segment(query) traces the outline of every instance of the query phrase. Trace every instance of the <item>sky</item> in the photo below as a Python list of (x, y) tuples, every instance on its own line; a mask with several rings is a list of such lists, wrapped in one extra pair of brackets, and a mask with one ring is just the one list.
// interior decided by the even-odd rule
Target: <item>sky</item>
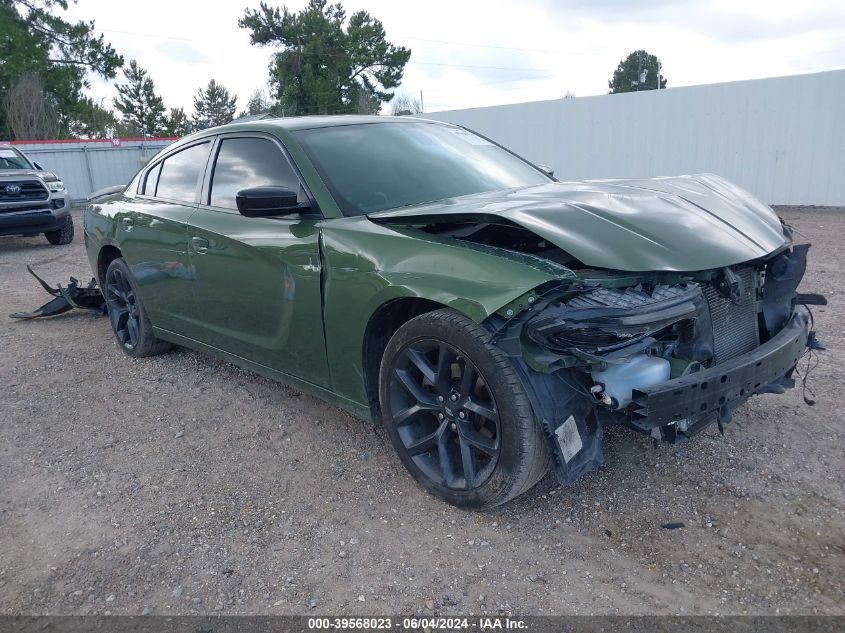
[[(348, 15), (362, 9), (383, 22), (389, 42), (412, 49), (399, 92), (422, 100), (426, 112), (561, 98), (568, 92), (578, 97), (607, 93), (607, 83), (618, 63), (633, 50), (644, 49), (660, 57), (668, 88), (845, 68), (845, 3), (841, 0), (532, 0), (515, 1), (433, 0), (410, 2), (404, 0), (348, 0), (343, 3)], [(237, 96), (240, 109), (256, 88), (266, 88), (271, 49), (249, 45), (249, 32), (236, 25), (246, 6), (257, 8), (260, 0), (145, 0), (144, 4), (107, 0), (79, 0), (67, 10), (65, 18), (95, 20), (95, 26), (127, 61), (134, 58), (149, 72), (167, 107), (181, 107), (191, 113), (194, 94), (213, 77)], [(116, 94), (114, 84), (91, 76), (90, 96), (110, 103)], [(307, 0), (295, 0), (285, 3), (292, 11), (304, 7)]]

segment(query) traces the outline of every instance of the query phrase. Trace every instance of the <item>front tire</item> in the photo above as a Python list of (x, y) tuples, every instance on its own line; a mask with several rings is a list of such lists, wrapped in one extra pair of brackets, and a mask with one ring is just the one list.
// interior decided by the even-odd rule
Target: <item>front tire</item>
[(65, 224), (59, 229), (44, 233), (45, 236), (49, 243), (53, 245), (66, 245), (72, 243), (74, 236), (74, 226), (73, 221), (70, 215), (68, 215), (65, 220)]
[(171, 349), (171, 344), (155, 337), (150, 322), (138, 293), (136, 284), (128, 266), (123, 258), (117, 258), (110, 263), (106, 272), (103, 293), (106, 300), (107, 310), (112, 329), (119, 345), (126, 354), (134, 358), (146, 357), (165, 353)]
[(490, 333), (467, 318), (451, 310), (437, 310), (414, 318), (398, 329), (385, 348), (380, 371), (380, 401), (385, 427), (404, 466), (426, 490), (453, 505), (478, 509), (489, 508), (505, 503), (534, 486), (548, 472), (551, 456), (520, 380), (509, 360), (491, 341)]

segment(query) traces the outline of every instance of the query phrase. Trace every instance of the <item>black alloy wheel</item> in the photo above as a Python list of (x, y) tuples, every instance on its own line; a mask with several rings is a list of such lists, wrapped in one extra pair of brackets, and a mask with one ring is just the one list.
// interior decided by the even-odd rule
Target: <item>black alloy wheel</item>
[(140, 338), (140, 310), (135, 292), (123, 270), (118, 267), (111, 267), (107, 273), (105, 289), (105, 296), (108, 308), (108, 313), (113, 331), (119, 343), (124, 347), (131, 350), (137, 346)]
[(407, 452), (419, 468), (433, 481), (450, 489), (465, 490), (479, 487), (491, 476), (499, 457), (501, 432), (498, 408), (483, 376), (475, 365), (453, 345), (432, 339), (420, 339), (406, 346), (394, 368), (390, 388), (392, 419)]
[(111, 326), (116, 339), (124, 352), (131, 357), (140, 358), (164, 353), (170, 350), (172, 346), (169, 342), (157, 338), (138, 293), (137, 286), (131, 274), (129, 267), (123, 258), (118, 258), (111, 261), (107, 267), (102, 287)]
[(536, 419), (522, 381), (510, 359), (492, 341), (491, 334), (484, 326), (453, 310), (445, 308), (418, 315), (401, 325), (392, 336), (383, 353), (379, 374), (379, 400), (382, 422), (403, 465), (423, 488), (447, 502), (459, 507), (481, 509), (501, 505), (529, 489), (548, 471), (552, 459), (546, 439)]

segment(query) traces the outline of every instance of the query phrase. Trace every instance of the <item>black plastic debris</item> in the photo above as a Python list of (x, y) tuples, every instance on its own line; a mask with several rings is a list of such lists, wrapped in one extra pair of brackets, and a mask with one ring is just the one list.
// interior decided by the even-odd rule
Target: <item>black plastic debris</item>
[(91, 310), (102, 314), (106, 314), (106, 303), (94, 277), (86, 286), (82, 286), (76, 278), (71, 277), (70, 282), (65, 288), (58, 284), (56, 288), (51, 287), (32, 270), (28, 265), (27, 270), (40, 284), (44, 289), (48, 293), (54, 298), (32, 312), (19, 312), (8, 315), (12, 318), (21, 319), (31, 319), (55, 316), (69, 311), (74, 308)]
[(684, 528), (686, 525), (682, 522), (667, 522), (669, 523), (662, 524), (661, 527), (665, 529), (677, 529)]

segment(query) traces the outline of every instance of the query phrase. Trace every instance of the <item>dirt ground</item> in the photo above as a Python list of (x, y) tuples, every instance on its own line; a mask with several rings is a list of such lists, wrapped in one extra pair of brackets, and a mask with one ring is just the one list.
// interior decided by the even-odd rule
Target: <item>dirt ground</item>
[[(44, 238), (0, 238), (0, 614), (362, 614), (511, 612), (517, 614), (845, 614), (845, 432), (839, 391), (845, 383), (845, 209), (779, 209), (813, 245), (803, 290), (826, 293), (831, 305), (814, 310), (817, 328), (828, 349), (809, 378), (817, 403), (805, 406), (800, 389), (755, 398), (736, 413), (723, 438), (714, 426), (685, 446), (658, 445), (627, 430), (611, 429), (605, 437), (605, 467), (564, 488), (551, 476), (512, 504), (487, 514), (455, 510), (422, 492), (400, 465), (384, 432), (298, 391), (185, 349), (143, 361), (129, 359), (115, 345), (106, 319), (81, 312), (39, 322), (13, 322), (6, 314), (36, 307), (46, 297), (24, 268), (29, 263), (46, 279), (91, 278), (80, 234), (70, 247), (50, 247)], [(683, 529), (664, 529), (666, 522), (683, 522)]]

